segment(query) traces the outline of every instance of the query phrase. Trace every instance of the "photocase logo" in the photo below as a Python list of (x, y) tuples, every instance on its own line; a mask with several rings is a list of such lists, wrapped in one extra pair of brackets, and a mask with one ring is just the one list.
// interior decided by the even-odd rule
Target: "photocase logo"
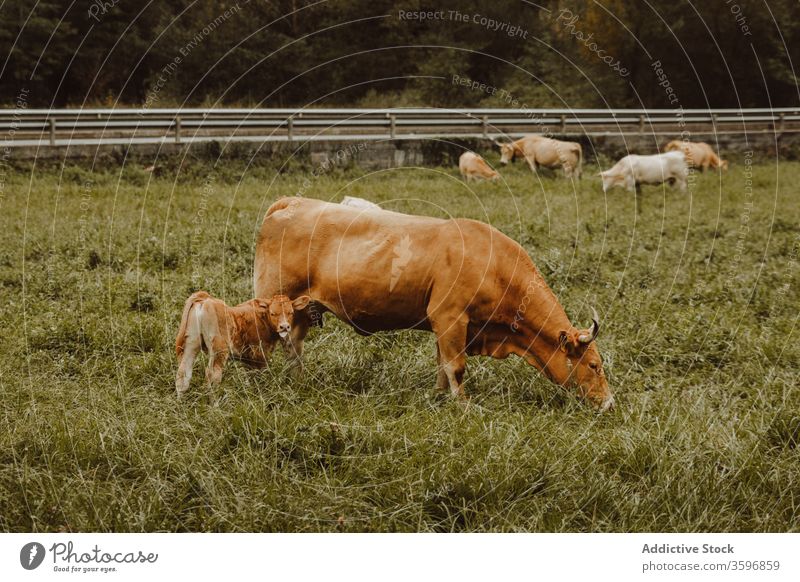
[(45, 557), (45, 549), (43, 545), (37, 542), (30, 542), (23, 546), (20, 552), (20, 562), (23, 568), (27, 570), (33, 570), (40, 566)]

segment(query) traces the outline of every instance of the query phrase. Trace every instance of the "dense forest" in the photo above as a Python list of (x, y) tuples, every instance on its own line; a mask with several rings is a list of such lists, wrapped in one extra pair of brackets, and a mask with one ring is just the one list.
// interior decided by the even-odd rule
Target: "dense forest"
[(12, 106), (23, 91), (25, 106), (261, 106), (265, 107), (316, 106), (678, 107), (746, 107), (793, 106), (800, 103), (796, 73), (800, 67), (800, 4), (795, 0), (718, 0), (703, 3), (690, 0), (500, 1), (281, 0), (173, 0), (169, 2), (118, 0), (38, 1), (6, 0), (0, 4), (0, 98), (6, 108)]

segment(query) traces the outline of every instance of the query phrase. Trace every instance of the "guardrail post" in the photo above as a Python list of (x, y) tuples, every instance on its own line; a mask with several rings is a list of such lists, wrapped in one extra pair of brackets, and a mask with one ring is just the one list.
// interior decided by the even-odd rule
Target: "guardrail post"
[(291, 142), (293, 141), (294, 127), (294, 118), (293, 116), (289, 116), (287, 121), (288, 123), (287, 131), (288, 137), (288, 141)]
[(48, 118), (49, 130), (49, 143), (52, 147), (55, 145), (56, 131), (56, 119), (51, 117), (52, 118)]
[(390, 124), (390, 136), (393, 140), (396, 136), (396, 118), (394, 114), (389, 114)]
[(639, 132), (642, 133), (644, 132), (645, 120), (645, 116), (640, 114), (639, 119)]
[(560, 117), (561, 123), (561, 132), (562, 134), (566, 133), (566, 116), (562, 114)]
[(782, 133), (785, 129), (785, 115), (786, 114), (782, 113), (779, 116), (779, 129)]
[(175, 143), (181, 143), (181, 117), (177, 116), (175, 120)]
[(711, 118), (713, 128), (716, 133), (717, 127), (717, 115), (716, 113), (712, 113)]
[(483, 136), (484, 138), (488, 138), (488, 129), (489, 131), (488, 122), (488, 117), (489, 116), (486, 115), (482, 116), (483, 132)]

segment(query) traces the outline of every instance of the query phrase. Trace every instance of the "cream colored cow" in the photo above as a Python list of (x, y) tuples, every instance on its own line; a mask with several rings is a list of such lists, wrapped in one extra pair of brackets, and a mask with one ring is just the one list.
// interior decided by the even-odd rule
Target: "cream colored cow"
[(518, 157), (524, 158), (533, 172), (536, 173), (538, 167), (542, 167), (554, 169), (562, 167), (566, 178), (574, 177), (580, 180), (582, 161), (582, 148), (580, 143), (561, 141), (537, 135), (529, 135), (509, 143), (494, 142), (501, 148), (501, 164), (512, 162)]
[(695, 143), (686, 141), (674, 140), (666, 144), (665, 151), (678, 151), (683, 152), (686, 162), (689, 167), (699, 168), (704, 171), (710, 168), (716, 169), (720, 168), (724, 170), (728, 169), (728, 162), (720, 159), (709, 144), (702, 142)]
[(484, 159), (480, 155), (467, 151), (462, 154), (459, 159), (459, 170), (462, 176), (466, 181), (479, 180), (489, 180), (494, 181), (499, 178), (499, 173), (492, 169)]

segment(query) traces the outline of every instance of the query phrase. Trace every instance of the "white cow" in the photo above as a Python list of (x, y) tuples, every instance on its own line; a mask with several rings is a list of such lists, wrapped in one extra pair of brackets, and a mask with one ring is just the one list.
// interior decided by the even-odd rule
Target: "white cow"
[(611, 169), (598, 173), (602, 177), (604, 193), (615, 186), (621, 186), (630, 191), (640, 192), (640, 184), (660, 184), (666, 182), (675, 183), (681, 191), (685, 191), (687, 186), (688, 169), (683, 153), (676, 151), (652, 155), (640, 155), (632, 154), (620, 159)]
[(362, 209), (376, 209), (380, 210), (382, 208), (380, 206), (374, 203), (358, 197), (345, 196), (341, 202), (342, 205), (349, 206)]

